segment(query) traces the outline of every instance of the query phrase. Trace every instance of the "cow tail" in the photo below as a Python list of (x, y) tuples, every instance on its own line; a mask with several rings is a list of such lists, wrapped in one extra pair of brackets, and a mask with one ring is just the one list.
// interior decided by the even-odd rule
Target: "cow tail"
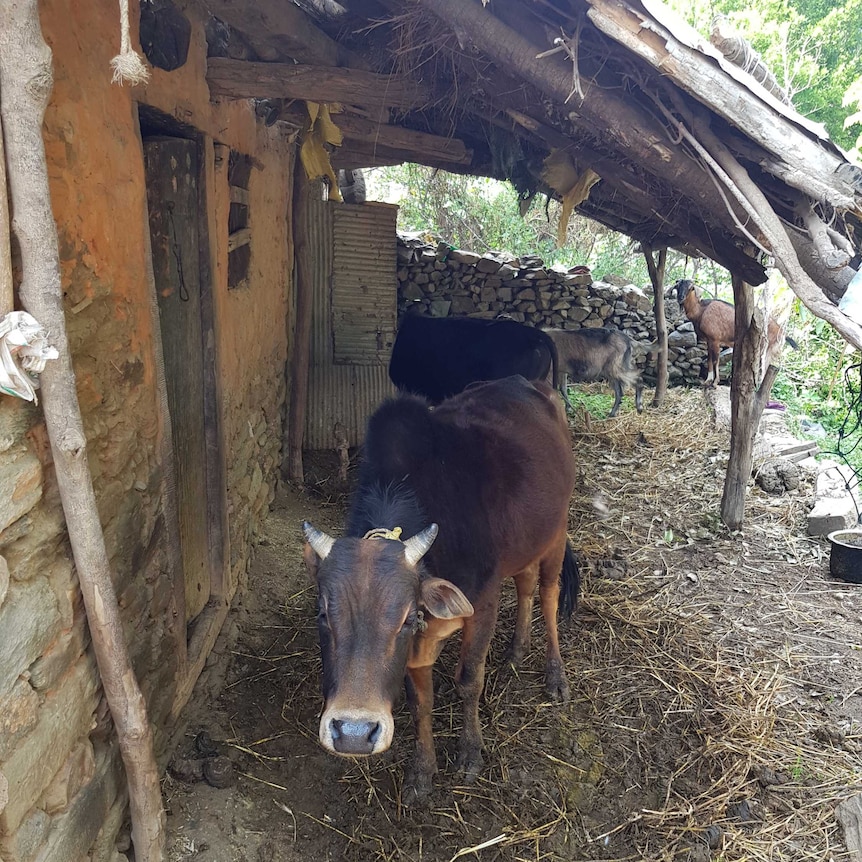
[(555, 341), (552, 338), (548, 337), (547, 342), (549, 349), (551, 361), (551, 384), (554, 389), (559, 389), (560, 385), (560, 381), (558, 377), (558, 353)]
[(577, 560), (571, 542), (567, 539), (565, 553), (560, 578), (560, 592), (559, 609), (561, 617), (568, 619), (576, 609), (580, 586), (580, 575)]

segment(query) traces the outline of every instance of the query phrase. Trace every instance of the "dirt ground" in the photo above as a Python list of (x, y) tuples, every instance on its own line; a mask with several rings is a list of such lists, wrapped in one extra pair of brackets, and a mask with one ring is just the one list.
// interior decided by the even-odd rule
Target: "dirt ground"
[(751, 489), (744, 531), (732, 534), (720, 525), (718, 514), (728, 433), (714, 426), (700, 392), (673, 391), (666, 407), (637, 416), (629, 405), (616, 420), (573, 419), (573, 446), (580, 474), (573, 501), (570, 534), (581, 555), (583, 582), (580, 609), (560, 633), (573, 696), (565, 708), (544, 700), (542, 615), (535, 615), (533, 655), (516, 671), (502, 662), (513, 619), (514, 590), (507, 586), (497, 635), (492, 645), (482, 711), (487, 765), (476, 784), (463, 785), (453, 767), (461, 713), (451, 680), (458, 642), (449, 643), (436, 669), (435, 735), (441, 772), (428, 805), (408, 809), (400, 803), (401, 782), (412, 748), (412, 727), (403, 703), (397, 713), (393, 750), (370, 762), (336, 759), (318, 746), (319, 674), (313, 591), (303, 567), (300, 524), (305, 518), (337, 537), (343, 521), (345, 496), (333, 491), (329, 464), (316, 461), (310, 491), (283, 488), (273, 508), (240, 607), (235, 609), (189, 708), (187, 728), (174, 756), (180, 761), (199, 758), (203, 731), (231, 761), (237, 777), (227, 789), (165, 777), (171, 862), (292, 862), (296, 860), (653, 860), (849, 860), (834, 812), (837, 803), (862, 791), (862, 588), (829, 578), (827, 542), (805, 537), (805, 514), (812, 502), (812, 478), (779, 498)]

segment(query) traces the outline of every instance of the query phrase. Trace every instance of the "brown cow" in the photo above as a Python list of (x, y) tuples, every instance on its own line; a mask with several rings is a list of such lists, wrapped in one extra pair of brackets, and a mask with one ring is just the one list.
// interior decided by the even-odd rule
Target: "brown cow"
[(437, 769), (432, 732), (432, 668), (447, 637), (463, 628), (456, 684), (463, 701), (464, 725), (458, 762), (471, 781), (483, 766), (478, 706), (488, 649), (495, 628), (502, 579), (514, 577), (518, 598), (517, 620), (510, 648), (511, 659), (517, 663), (529, 648), (533, 595), (538, 581), (547, 634), (546, 689), (553, 698), (566, 701), (569, 689), (559, 649), (556, 617), (562, 588), (562, 609), (570, 614), (577, 597), (578, 570), (565, 530), (575, 474), (569, 431), (560, 399), (550, 386), (514, 377), (473, 386), (431, 411), (425, 401), (409, 395), (385, 403), (370, 420), (363, 463), (344, 538), (336, 540), (305, 524), (305, 560), (317, 584), (325, 704), (318, 733), (323, 746), (337, 755), (367, 755), (387, 750), (393, 735), (392, 709), (404, 677), (417, 735), (416, 757), (403, 794), (409, 802), (428, 794)]

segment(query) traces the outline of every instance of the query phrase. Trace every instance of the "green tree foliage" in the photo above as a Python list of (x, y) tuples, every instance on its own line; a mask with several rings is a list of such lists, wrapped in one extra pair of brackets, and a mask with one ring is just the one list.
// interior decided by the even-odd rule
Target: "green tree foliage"
[[(400, 231), (426, 233), (458, 247), (482, 253), (489, 250), (505, 251), (517, 256), (538, 255), (549, 265), (571, 266), (588, 265), (598, 278), (608, 274), (624, 277), (641, 286), (650, 285), (644, 258), (631, 240), (590, 220), (576, 216), (570, 220), (566, 244), (561, 248), (555, 247), (560, 204), (538, 195), (522, 218), (519, 211), (520, 199), (510, 184), (488, 179), (451, 174), (415, 164), (369, 170), (365, 175), (370, 197), (399, 204), (398, 227)], [(721, 270), (703, 261), (689, 261), (683, 256), (673, 252), (669, 256), (667, 280), (693, 276), (703, 266), (708, 285), (719, 280)]]
[(853, 83), (862, 76), (862, 0), (744, 0), (668, 0), (675, 11), (708, 39), (714, 15), (724, 15), (738, 33), (749, 41), (773, 72), (799, 112), (825, 125), (831, 138), (842, 147), (851, 148), (856, 135), (844, 127), (845, 118), (853, 111), (845, 103), (845, 95)]

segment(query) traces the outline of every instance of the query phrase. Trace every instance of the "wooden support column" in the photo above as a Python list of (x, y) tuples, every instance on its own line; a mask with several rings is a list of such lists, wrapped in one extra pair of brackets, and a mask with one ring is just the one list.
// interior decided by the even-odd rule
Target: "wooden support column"
[(311, 240), (308, 223), (308, 207), (312, 192), (312, 185), (306, 175), (301, 159), (297, 157), (295, 163), (293, 203), (293, 225), (295, 273), (295, 314), (293, 356), (288, 423), (288, 439), (287, 474), (289, 479), (301, 484), (304, 480), (302, 453), (307, 410), (313, 295)]
[(733, 376), (731, 386), (731, 433), (730, 452), (721, 505), (721, 519), (732, 530), (739, 530), (743, 524), (745, 495), (753, 464), (754, 440), (767, 399), (777, 374), (777, 367), (770, 364), (758, 388), (757, 382), (760, 357), (765, 339), (766, 319), (759, 323), (754, 315), (755, 307), (753, 288), (737, 275), (732, 273), (735, 310), (735, 340), (733, 358)]
[(11, 229), (7, 190), (5, 146), (3, 140), (2, 121), (0, 121), (0, 321), (8, 313), (14, 309), (13, 285), (11, 260), (10, 237)]
[(664, 283), (666, 267), (667, 248), (660, 249), (658, 253), (658, 261), (653, 256), (653, 252), (650, 246), (642, 244), (643, 251), (646, 261), (654, 293), (654, 313), (656, 328), (656, 339), (658, 350), (656, 369), (657, 380), (652, 407), (660, 407), (666, 396), (668, 385), (668, 352), (667, 329), (664, 300)]
[(135, 857), (140, 862), (162, 862), (165, 844), (165, 818), (147, 708), (130, 662), (87, 459), (87, 449), (66, 332), (60, 274), (58, 238), (52, 210), (42, 130), (43, 118), (53, 84), (51, 53), (41, 33), (37, 0), (0, 3), (0, 107), (4, 128), (14, 230), (20, 246), (22, 269), (20, 296), (23, 307), (43, 325), (60, 357), (49, 362), (41, 376), (41, 396), (58, 486), (101, 680), (115, 725), (128, 783)]

